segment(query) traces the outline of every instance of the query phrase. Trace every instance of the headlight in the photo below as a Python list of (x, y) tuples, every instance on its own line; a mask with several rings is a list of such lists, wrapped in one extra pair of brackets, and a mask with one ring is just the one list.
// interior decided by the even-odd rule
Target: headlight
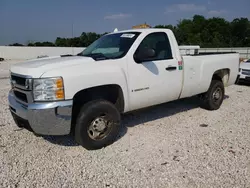
[(33, 96), (35, 101), (49, 101), (64, 100), (65, 98), (64, 91), (64, 87), (63, 80), (61, 77), (57, 77), (55, 78), (46, 78), (34, 79), (33, 82)]

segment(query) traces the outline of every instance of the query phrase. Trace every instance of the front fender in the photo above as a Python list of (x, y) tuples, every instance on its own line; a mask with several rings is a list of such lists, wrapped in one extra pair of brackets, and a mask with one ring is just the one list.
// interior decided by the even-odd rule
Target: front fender
[(108, 66), (103, 66), (99, 64), (98, 68), (95, 66), (91, 66), (86, 69), (86, 67), (82, 67), (76, 66), (58, 69), (61, 71), (55, 70), (53, 70), (48, 72), (43, 75), (43, 77), (51, 77), (56, 75), (58, 76), (62, 76), (64, 81), (65, 96), (65, 100), (72, 99), (76, 93), (84, 89), (86, 89), (98, 86), (106, 85), (115, 84), (120, 86), (122, 90), (124, 98), (124, 111), (127, 111), (129, 109), (128, 104), (128, 94), (127, 81), (126, 76), (124, 71), (121, 67), (115, 66), (114, 67)]

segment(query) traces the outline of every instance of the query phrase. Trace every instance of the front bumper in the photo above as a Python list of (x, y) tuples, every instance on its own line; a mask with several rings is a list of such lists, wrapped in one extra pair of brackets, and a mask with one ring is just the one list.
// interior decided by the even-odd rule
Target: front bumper
[(250, 82), (250, 75), (245, 75), (240, 73), (237, 78), (237, 82), (243, 81), (244, 82)]
[(9, 92), (8, 99), (11, 113), (16, 123), (20, 126), (27, 128), (31, 130), (37, 134), (44, 135), (66, 135), (70, 133), (71, 127), (71, 119), (73, 100), (54, 102), (38, 103), (24, 104), (18, 101), (15, 97), (12, 90)]

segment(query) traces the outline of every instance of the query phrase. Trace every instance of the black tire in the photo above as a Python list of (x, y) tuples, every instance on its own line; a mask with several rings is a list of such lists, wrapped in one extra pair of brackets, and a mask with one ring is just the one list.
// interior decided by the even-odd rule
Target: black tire
[[(207, 92), (201, 95), (202, 103), (202, 108), (209, 110), (218, 110), (220, 107), (224, 99), (225, 91), (224, 84), (219, 80), (212, 80), (212, 81), (209, 88)], [(218, 92), (218, 96), (217, 94)]]
[[(76, 121), (75, 132), (75, 138), (76, 142), (85, 148), (89, 150), (98, 149), (105, 147), (113, 143), (116, 139), (119, 134), (121, 117), (120, 113), (114, 105), (114, 104), (104, 100), (96, 100), (87, 103), (82, 107), (79, 113)], [(99, 139), (94, 139), (94, 133), (98, 132), (98, 135), (101, 131), (100, 130), (96, 131), (95, 125), (92, 125), (96, 122), (99, 122), (98, 116), (110, 123), (108, 127), (106, 123), (105, 125), (106, 133), (100, 134), (100, 135), (104, 137)], [(102, 118), (102, 116), (104, 117), (106, 118)], [(106, 128), (109, 127), (111, 128)]]

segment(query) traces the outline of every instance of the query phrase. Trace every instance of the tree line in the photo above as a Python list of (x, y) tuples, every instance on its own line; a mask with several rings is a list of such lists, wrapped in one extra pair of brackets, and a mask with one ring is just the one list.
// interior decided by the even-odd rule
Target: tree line
[[(179, 45), (199, 45), (204, 48), (213, 47), (250, 47), (250, 21), (246, 18), (236, 18), (231, 22), (219, 17), (208, 18), (208, 19), (201, 15), (194, 15), (192, 19), (184, 19), (179, 21), (177, 25), (157, 25), (153, 28), (166, 28), (171, 29), (174, 33), (178, 41)], [(106, 33), (100, 34), (93, 32), (83, 32), (79, 37), (69, 38), (65, 38), (57, 37), (55, 42), (39, 42), (29, 43), (25, 46), (46, 46), (67, 47), (86, 47)], [(24, 46), (24, 45), (16, 43), (9, 46)]]

